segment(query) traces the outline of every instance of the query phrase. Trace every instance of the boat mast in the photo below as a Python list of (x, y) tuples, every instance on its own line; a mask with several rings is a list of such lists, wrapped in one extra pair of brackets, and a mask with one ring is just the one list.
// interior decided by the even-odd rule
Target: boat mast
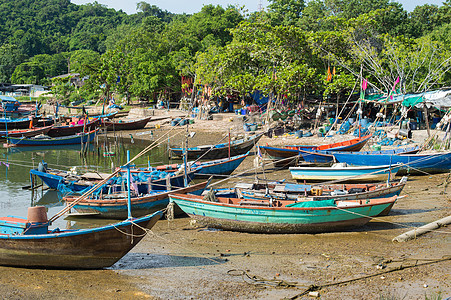
[(183, 158), (184, 160), (184, 185), (186, 188), (188, 184), (187, 171), (187, 163), (188, 149), (188, 145), (189, 127), (189, 122), (187, 122), (186, 130), (186, 134), (185, 149)]
[(127, 165), (126, 164), (127, 172), (127, 183), (128, 187), (127, 198), (128, 219), (132, 219), (131, 208), (131, 194), (130, 196), (131, 183), (130, 164), (128, 164), (129, 161), (130, 163), (130, 150), (127, 150)]

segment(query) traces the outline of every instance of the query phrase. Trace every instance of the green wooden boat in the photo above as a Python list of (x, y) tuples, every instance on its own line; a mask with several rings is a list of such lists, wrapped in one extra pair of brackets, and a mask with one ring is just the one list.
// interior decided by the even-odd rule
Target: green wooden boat
[(297, 201), (245, 200), (234, 198), (217, 198), (211, 193), (204, 197), (192, 195), (176, 194), (170, 194), (170, 201), (176, 204), (187, 214), (201, 225), (226, 230), (257, 233), (316, 233), (338, 231), (349, 229), (364, 225), (370, 221), (372, 217), (376, 216), (389, 209), (394, 205), (397, 197), (357, 200), (336, 201), (332, 200), (295, 202)]

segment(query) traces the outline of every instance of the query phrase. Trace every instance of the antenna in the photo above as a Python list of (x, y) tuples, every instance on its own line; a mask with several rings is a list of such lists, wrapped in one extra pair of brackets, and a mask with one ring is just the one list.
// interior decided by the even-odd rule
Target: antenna
[(264, 10), (263, 9), (262, 0), (259, 0), (258, 8), (258, 12), (259, 10), (260, 12)]

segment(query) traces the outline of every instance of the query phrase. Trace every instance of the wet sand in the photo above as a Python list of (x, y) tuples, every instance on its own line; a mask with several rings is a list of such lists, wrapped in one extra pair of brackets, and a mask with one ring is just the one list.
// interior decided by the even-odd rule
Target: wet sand
[[(360, 228), (344, 232), (316, 234), (286, 234), (266, 235), (210, 230), (193, 226), (188, 218), (178, 218), (172, 221), (161, 220), (141, 243), (110, 269), (90, 271), (43, 270), (0, 267), (0, 292), (3, 298), (11, 299), (38, 298), (71, 299), (142, 299), (148, 298), (167, 299), (279, 299), (293, 297), (301, 293), (311, 284), (323, 285), (379, 273), (397, 267), (411, 265), (417, 261), (423, 263), (425, 259), (438, 259), (451, 254), (450, 239), (450, 229), (444, 228), (427, 234), (406, 243), (392, 243), (392, 238), (410, 229), (450, 215), (450, 188), (446, 188), (448, 174), (410, 177), (407, 185), (402, 194), (408, 196), (398, 200), (389, 216), (378, 218)], [(397, 271), (350, 283), (322, 288), (319, 292), (322, 299), (398, 299), (425, 299), (425, 295), (432, 297), (441, 293), (443, 299), (451, 295), (450, 277), (451, 263), (447, 261)], [(256, 174), (260, 178), (275, 179), (290, 178), (289, 171), (272, 169), (268, 166), (265, 173)], [(253, 157), (249, 157), (234, 173), (244, 173), (251, 182), (256, 178), (253, 169)], [(219, 133), (197, 133), (192, 145), (210, 143), (217, 140)], [(377, 269), (379, 262), (391, 260), (384, 269)], [(220, 185), (227, 186), (244, 179), (240, 177)], [(283, 288), (289, 282), (293, 287)], [(310, 297), (304, 296), (299, 299), (306, 299)]]

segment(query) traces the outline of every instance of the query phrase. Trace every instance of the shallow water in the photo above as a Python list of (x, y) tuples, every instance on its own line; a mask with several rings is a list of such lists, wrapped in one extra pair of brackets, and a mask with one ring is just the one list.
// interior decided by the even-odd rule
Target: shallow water
[[(99, 172), (108, 173), (116, 167), (126, 162), (126, 153), (128, 149), (132, 158), (149, 145), (149, 141), (136, 140), (132, 143), (127, 139), (119, 139), (111, 138), (107, 140), (100, 139), (89, 146), (85, 155), (81, 155), (81, 145), (50, 147), (36, 147), (0, 148), (0, 216), (12, 215), (26, 218), (28, 207), (41, 205), (47, 208), (49, 218), (61, 210), (65, 206), (61, 199), (61, 194), (53, 190), (48, 190), (40, 188), (34, 191), (25, 188), (31, 186), (29, 170), (37, 167), (40, 161), (45, 161), (49, 168), (68, 170), (74, 166), (79, 170), (87, 169)], [(161, 145), (136, 160), (135, 165), (140, 166), (154, 165), (168, 163), (167, 145)], [(101, 225), (112, 222), (105, 220), (82, 219), (75, 221), (67, 221), (61, 218), (54, 223), (52, 227), (69, 228), (83, 228)], [(116, 156), (104, 157), (104, 152), (114, 151)]]

